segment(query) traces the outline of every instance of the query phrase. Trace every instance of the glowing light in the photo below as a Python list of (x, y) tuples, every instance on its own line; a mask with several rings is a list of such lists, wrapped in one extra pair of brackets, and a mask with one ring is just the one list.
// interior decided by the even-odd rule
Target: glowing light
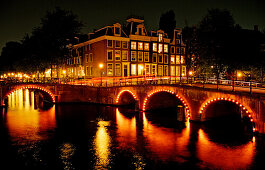
[(136, 101), (137, 99), (136, 95), (131, 91), (129, 90), (123, 90), (119, 92), (117, 98), (116, 99), (116, 103), (120, 102), (119, 101), (119, 99), (122, 93), (127, 92), (128, 92), (133, 96)]
[(101, 69), (105, 66), (101, 63), (99, 65), (100, 70)]

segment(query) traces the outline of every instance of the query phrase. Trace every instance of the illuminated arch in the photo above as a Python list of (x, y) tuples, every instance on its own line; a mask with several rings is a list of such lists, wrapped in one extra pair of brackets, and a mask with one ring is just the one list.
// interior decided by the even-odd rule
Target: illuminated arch
[(43, 91), (47, 93), (51, 98), (53, 103), (55, 103), (55, 97), (53, 93), (49, 90), (41, 86), (35, 85), (22, 85), (24, 86), (19, 86), (7, 93), (5, 96), (8, 97), (13, 93), (18, 90), (27, 89), (35, 89)]
[(135, 100), (137, 100), (137, 98), (135, 94), (130, 90), (121, 90), (118, 94), (116, 100), (117, 105), (118, 104), (120, 97), (124, 92), (128, 92), (132, 95)]
[(254, 120), (252, 114), (248, 111), (251, 109), (248, 109), (240, 103), (237, 101), (233, 99), (229, 98), (225, 98), (221, 97), (223, 98), (216, 98), (210, 99), (203, 103), (199, 111), (200, 114), (203, 114), (207, 106), (212, 103), (218, 101), (226, 101), (234, 103), (240, 107), (248, 116), (252, 124), (253, 128), (254, 129), (252, 129), (254, 133), (256, 130)]
[(148, 95), (145, 99), (143, 105), (143, 109), (141, 110), (145, 111), (146, 109), (146, 105), (149, 98), (154, 94), (160, 92), (167, 92), (172, 94), (176, 96), (182, 103), (184, 105), (187, 112), (187, 117), (190, 117), (190, 108), (188, 104), (184, 98), (185, 97), (179, 96), (181, 95), (176, 94), (172, 91), (167, 89), (157, 89), (159, 90), (155, 90), (148, 94)]

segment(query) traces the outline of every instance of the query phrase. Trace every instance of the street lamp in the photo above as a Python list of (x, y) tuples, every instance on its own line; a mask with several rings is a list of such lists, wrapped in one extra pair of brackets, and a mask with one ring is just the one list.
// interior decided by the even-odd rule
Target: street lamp
[(99, 66), (101, 74), (101, 87), (102, 85), (102, 70), (104, 66), (101, 62), (99, 65)]

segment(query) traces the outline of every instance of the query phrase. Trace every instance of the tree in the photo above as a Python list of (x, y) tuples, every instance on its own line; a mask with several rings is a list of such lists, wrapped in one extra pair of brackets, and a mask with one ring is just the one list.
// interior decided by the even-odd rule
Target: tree
[(160, 29), (166, 32), (167, 33), (169, 38), (172, 39), (173, 39), (174, 34), (174, 30), (176, 27), (176, 25), (175, 14), (173, 10), (169, 10), (171, 11), (167, 11), (167, 12), (162, 14), (160, 18), (159, 25), (159, 29)]

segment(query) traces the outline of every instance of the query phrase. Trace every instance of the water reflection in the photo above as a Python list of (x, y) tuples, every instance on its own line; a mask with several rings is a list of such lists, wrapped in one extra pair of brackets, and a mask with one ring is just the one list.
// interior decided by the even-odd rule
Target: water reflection
[(65, 143), (61, 145), (60, 150), (61, 154), (60, 152), (60, 157), (64, 166), (64, 169), (68, 169), (67, 170), (71, 169), (75, 169), (72, 164), (72, 158), (75, 152), (75, 147), (70, 143)]
[(221, 169), (219, 168), (226, 169), (245, 169), (250, 166), (253, 160), (253, 158), (255, 154), (255, 145), (256, 144), (251, 141), (250, 141), (246, 144), (238, 146), (234, 146), (232, 147), (230, 146), (217, 144), (209, 140), (208, 136), (205, 133), (201, 128), (198, 132), (197, 153), (199, 154), (197, 155), (200, 160), (204, 162), (201, 168), (205, 168), (204, 166), (209, 167), (207, 168)]
[(110, 124), (110, 122), (108, 121), (99, 120), (97, 126), (98, 124), (98, 127), (94, 141), (94, 147), (96, 158), (96, 162), (95, 169), (106, 169), (110, 168), (109, 166), (111, 157), (110, 154), (111, 154), (110, 150), (111, 142), (111, 137), (109, 136), (107, 128)]

